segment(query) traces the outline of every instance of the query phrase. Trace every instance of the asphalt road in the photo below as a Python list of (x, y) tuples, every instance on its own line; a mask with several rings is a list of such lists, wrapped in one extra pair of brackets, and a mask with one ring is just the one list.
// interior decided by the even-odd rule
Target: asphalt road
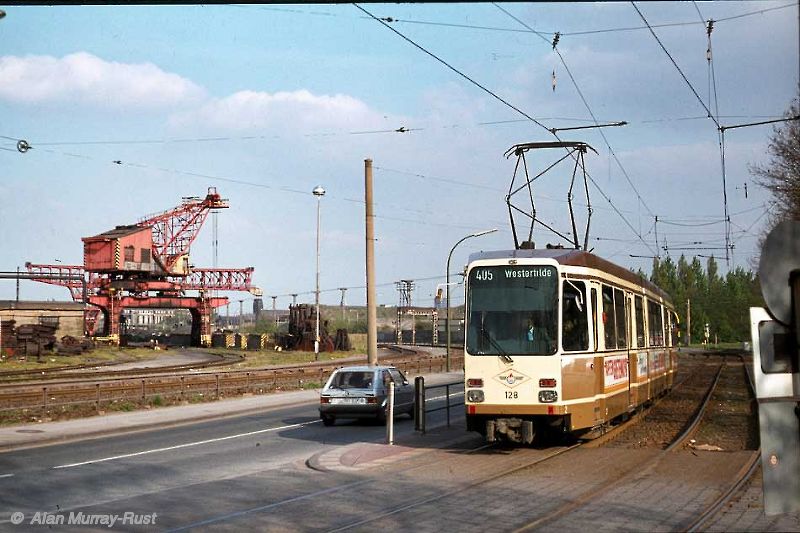
[[(258, 525), (273, 505), (277, 508), (307, 498), (324, 499), (325, 491), (347, 491), (349, 483), (361, 483), (342, 474), (327, 475), (306, 467), (306, 460), (319, 453), (357, 442), (385, 442), (385, 427), (365, 422), (338, 421), (334, 427), (324, 427), (319, 420), (316, 402), (260, 413), (164, 429), (9, 452), (0, 454), (0, 531), (42, 530), (50, 519), (54, 528), (64, 527), (58, 520), (67, 521), (81, 511), (85, 520), (90, 515), (116, 515), (120, 517), (111, 530), (164, 531), (188, 527), (237, 530), (244, 524), (240, 518), (246, 515), (248, 528), (263, 529)], [(293, 520), (290, 530), (327, 529), (325, 517), (296, 515), (293, 509), (292, 514), (281, 519), (281, 526), (266, 529), (286, 529), (286, 520)], [(395, 435), (399, 439), (414, 433), (414, 422), (404, 414), (395, 420)], [(445, 413), (439, 412), (429, 414), (428, 427), (442, 423)], [(104, 523), (84, 524), (80, 530), (110, 530)], [(454, 420), (464, 418), (461, 407), (452, 410)], [(16, 526), (19, 516), (22, 512), (23, 522)], [(134, 519), (145, 523), (136, 526)], [(429, 401), (433, 407), (441, 402)]]

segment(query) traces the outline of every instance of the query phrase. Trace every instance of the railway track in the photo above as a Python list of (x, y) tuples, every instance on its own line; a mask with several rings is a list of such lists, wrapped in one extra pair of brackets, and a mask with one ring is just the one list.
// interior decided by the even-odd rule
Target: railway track
[[(531, 475), (527, 473), (532, 468), (543, 467), (573, 450), (598, 448), (598, 440), (568, 446), (546, 449), (519, 448), (511, 451), (485, 446), (461, 455), (454, 465), (447, 464), (454, 459), (447, 457), (417, 465), (403, 473), (409, 473), (414, 469), (434, 469), (438, 472), (470, 472), (477, 462), (467, 461), (464, 455), (474, 455), (480, 458), (482, 453), (497, 452), (508, 455), (499, 461), (494, 457), (490, 462), (483, 458), (485, 474), (457, 481), (455, 488), (450, 484), (440, 490), (396, 502), (379, 510), (372, 510), (367, 517), (338, 524), (330, 529), (329, 533), (348, 530), (365, 531), (371, 530), (383, 523), (402, 524), (414, 523), (418, 526), (425, 524), (425, 516), (445, 512), (449, 509), (463, 509), (463, 502), (479, 500), (478, 494), (488, 494), (506, 487), (522, 487)], [(530, 496), (522, 498), (514, 518), (540, 508), (543, 512), (526, 522), (512, 519), (498, 526), (503, 530), (527, 531), (555, 527), (554, 523), (565, 517), (595, 504), (608, 497), (611, 492), (636, 479), (654, 475), (657, 468), (666, 457), (675, 456), (675, 450), (681, 449), (696, 432), (707, 411), (711, 399), (726, 365), (722, 363), (715, 366), (713, 374), (706, 382), (706, 387), (693, 412), (688, 416), (680, 432), (674, 436), (669, 445), (657, 454), (633, 454), (628, 464), (593, 484), (586, 490), (576, 492), (583, 484), (577, 483), (563, 494), (556, 494), (546, 505)], [(690, 524), (679, 527), (686, 530), (695, 523), (702, 525), (728, 501), (722, 495), (709, 505), (703, 507)], [(741, 486), (752, 467), (750, 463), (737, 476), (735, 487)], [(632, 420), (619, 425), (620, 432), (636, 423)], [(565, 463), (561, 461), (560, 466), (550, 465), (548, 469), (562, 472)], [(551, 504), (561, 496), (563, 504)], [(513, 500), (514, 495), (508, 494), (507, 499)], [(683, 380), (676, 388), (687, 382)], [(359, 490), (370, 490), (362, 486)], [(569, 462), (580, 460), (576, 457)], [(391, 518), (394, 522), (384, 522)], [(550, 474), (544, 474), (546, 480)], [(602, 445), (606, 440), (600, 439)]]
[[(57, 380), (68, 381), (114, 376), (135, 376), (159, 374), (167, 374), (230, 365), (240, 362), (245, 358), (237, 354), (208, 354), (217, 358), (215, 360), (203, 361), (182, 364), (123, 369), (113, 369), (115, 365), (130, 364), (130, 360), (117, 363), (74, 365), (50, 368), (0, 372), (0, 387), (10, 384), (16, 384), (27, 381), (53, 381)], [(140, 361), (144, 365), (148, 361)], [(71, 379), (65, 379), (66, 375)]]
[[(740, 491), (748, 484), (753, 477), (760, 469), (760, 448), (753, 452), (750, 458), (737, 474), (735, 478), (728, 488), (721, 493), (706, 509), (685, 526), (683, 529), (689, 532), (694, 532), (703, 530), (704, 526), (712, 521), (715, 516), (739, 495)], [(745, 354), (739, 353), (734, 355), (739, 357), (745, 370), (750, 397), (755, 399), (755, 387), (751, 367), (748, 363), (748, 359)]]
[[(173, 373), (198, 370), (233, 364), (243, 361), (246, 357), (240, 354), (210, 353), (217, 360), (202, 361), (184, 364), (124, 369), (113, 369), (114, 366), (131, 363), (136, 361), (126, 361), (110, 363), (98, 363), (75, 365), (69, 365), (38, 369), (31, 369), (0, 372), (0, 388), (8, 383), (28, 381), (63, 380), (65, 375), (72, 380), (88, 379), (112, 376), (136, 376)], [(389, 345), (382, 345), (378, 347), (404, 355), (419, 356), (424, 350), (405, 346)], [(283, 366), (279, 368), (298, 368), (303, 367), (326, 366), (326, 364), (313, 362)], [(383, 355), (381, 359), (392, 356)], [(146, 364), (147, 360), (140, 363)]]
[[(182, 401), (215, 399), (246, 394), (255, 394), (317, 386), (324, 381), (332, 370), (349, 361), (337, 360), (262, 369), (209, 371), (208, 369), (196, 371), (196, 365), (180, 365), (181, 372), (152, 372), (138, 370), (134, 372), (102, 377), (94, 375), (55, 379), (33, 383), (0, 383), (0, 412), (28, 409), (51, 409), (58, 407), (94, 404), (98, 409), (105, 404), (121, 401), (125, 402), (146, 403), (158, 397), (159, 404), (167, 400)], [(382, 355), (381, 360), (393, 364), (404, 371), (417, 374), (442, 371), (445, 365), (444, 357), (423, 355), (423, 351), (406, 349), (403, 353)]]

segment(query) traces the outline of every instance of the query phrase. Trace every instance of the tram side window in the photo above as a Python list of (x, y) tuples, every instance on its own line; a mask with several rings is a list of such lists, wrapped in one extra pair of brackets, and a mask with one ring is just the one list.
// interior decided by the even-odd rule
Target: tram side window
[(665, 311), (664, 317), (665, 319), (665, 346), (672, 346), (672, 328), (673, 326), (671, 313), (669, 311)]
[(591, 302), (593, 331), (594, 347), (595, 351), (599, 349), (599, 343), (598, 332), (599, 330), (597, 313), (598, 309), (598, 294), (596, 288), (591, 288)]
[(637, 343), (637, 347), (642, 348), (645, 346), (644, 319), (643, 300), (642, 296), (635, 296), (634, 300), (635, 314), (636, 339)]
[(668, 346), (674, 347), (678, 346), (679, 340), (679, 323), (677, 315), (673, 312), (665, 309), (666, 316), (668, 317), (668, 330), (666, 331), (666, 335), (668, 342)]
[(563, 321), (562, 338), (562, 346), (565, 351), (583, 351), (589, 349), (588, 326), (586, 303), (586, 286), (584, 282), (565, 280), (563, 284), (563, 300), (562, 317)]
[(649, 330), (649, 338), (651, 346), (664, 346), (662, 307), (657, 303), (648, 300)]
[(673, 312), (671, 313), (672, 319), (672, 326), (671, 330), (672, 340), (671, 346), (676, 347), (679, 343), (679, 322), (677, 314)]
[(614, 307), (613, 294), (613, 288), (606, 286), (602, 286), (602, 318), (604, 326), (604, 333), (605, 349), (612, 349), (616, 347), (616, 333)]
[(625, 299), (624, 292), (619, 289), (614, 289), (614, 304), (617, 328), (616, 329), (616, 344), (617, 348), (627, 348), (627, 329), (625, 319)]

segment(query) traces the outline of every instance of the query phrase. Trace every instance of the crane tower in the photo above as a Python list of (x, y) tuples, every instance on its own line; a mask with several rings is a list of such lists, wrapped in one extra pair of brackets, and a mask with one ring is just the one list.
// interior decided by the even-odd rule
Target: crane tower
[[(260, 297), (262, 291), (251, 284), (253, 268), (224, 269), (192, 268), (189, 259), (190, 248), (210, 211), (229, 207), (227, 200), (221, 198), (215, 187), (210, 187), (205, 198), (187, 197), (175, 208), (142, 218), (137, 224), (119, 226), (98, 235), (83, 238), (84, 248), (84, 262), (83, 266), (68, 265), (25, 264), (30, 273), (43, 275), (38, 281), (68, 287), (75, 301), (83, 301), (90, 306), (85, 310), (85, 328), (88, 334), (95, 334), (98, 316), (102, 314), (104, 318), (104, 334), (119, 342), (121, 312), (127, 308), (177, 308), (188, 309), (192, 316), (192, 345), (210, 346), (211, 326), (211, 309), (228, 304), (228, 298), (212, 296), (212, 291), (247, 291)], [(44, 277), (56, 274), (76, 274), (86, 277), (87, 294), (83, 294), (83, 282), (73, 280), (60, 280)], [(197, 296), (188, 296), (185, 291), (197, 291)]]

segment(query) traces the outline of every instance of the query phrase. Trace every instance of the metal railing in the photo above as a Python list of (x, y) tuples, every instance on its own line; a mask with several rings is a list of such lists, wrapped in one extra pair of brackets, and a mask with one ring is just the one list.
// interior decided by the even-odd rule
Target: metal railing
[[(458, 381), (427, 386), (426, 387), (424, 377), (419, 376), (415, 378), (415, 411), (414, 415), (415, 425), (415, 431), (419, 431), (424, 435), (426, 432), (426, 421), (427, 413), (438, 412), (436, 411), (446, 410), (446, 421), (447, 427), (450, 427), (450, 411), (452, 407), (456, 407), (464, 404), (464, 401), (453, 403), (451, 401), (451, 388), (460, 387), (464, 385), (463, 381)], [(445, 406), (428, 409), (426, 404), (427, 394), (427, 390), (445, 388)]]

